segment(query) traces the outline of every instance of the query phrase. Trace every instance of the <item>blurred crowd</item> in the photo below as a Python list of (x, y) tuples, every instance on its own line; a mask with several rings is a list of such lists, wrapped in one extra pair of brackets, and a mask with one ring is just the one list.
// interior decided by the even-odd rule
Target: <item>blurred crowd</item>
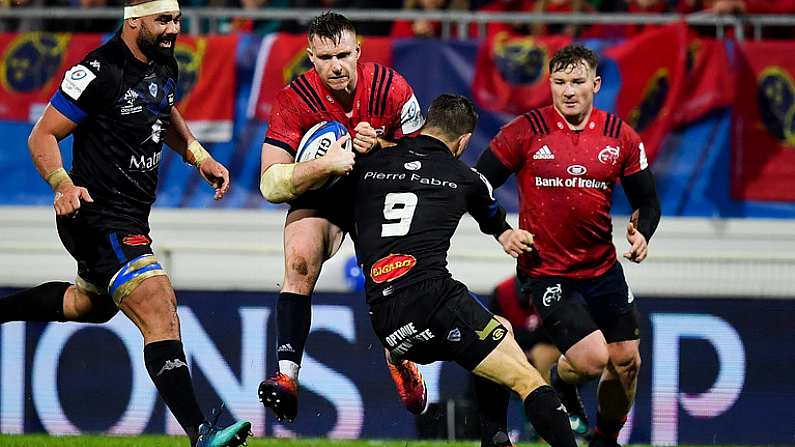
[[(181, 5), (188, 7), (222, 7), (255, 10), (269, 8), (383, 9), (421, 11), (463, 11), (561, 13), (580, 12), (584, 13), (617, 12), (646, 14), (653, 13), (673, 13), (688, 14), (702, 11), (722, 15), (771, 14), (795, 14), (795, 0), (181, 0)], [(512, 26), (504, 24), (490, 24), (486, 27), (471, 26), (467, 31), (469, 37), (480, 37), (501, 31), (510, 31), (534, 35), (563, 34), (579, 37), (628, 37), (642, 30), (643, 26), (606, 26), (538, 25)], [(58, 31), (107, 32), (116, 30), (121, 20), (84, 18), (76, 20), (33, 19), (0, 21), (0, 31), (32, 31), (39, 30)], [(394, 37), (442, 37), (442, 23), (429, 20), (396, 20), (391, 22), (357, 22), (360, 33), (366, 35), (386, 35)], [(306, 24), (292, 21), (258, 20), (230, 17), (211, 27), (203, 23), (201, 31), (230, 32), (250, 32), (265, 34), (276, 31), (302, 32)], [(0, 0), (0, 8), (17, 7), (120, 7), (123, 0)], [(452, 27), (452, 37), (456, 35), (458, 27)]]

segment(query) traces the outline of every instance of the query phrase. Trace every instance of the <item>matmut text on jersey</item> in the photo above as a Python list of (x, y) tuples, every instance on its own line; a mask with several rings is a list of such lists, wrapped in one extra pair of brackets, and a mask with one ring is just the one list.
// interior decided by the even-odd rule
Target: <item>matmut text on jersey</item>
[(118, 33), (105, 44), (87, 54), (81, 62), (67, 71), (58, 90), (50, 101), (51, 106), (77, 125), (74, 131), (73, 160), (71, 175), (76, 185), (86, 187), (95, 201), (80, 208), (83, 217), (100, 226), (138, 231), (148, 229), (148, 216), (156, 194), (161, 153), (166, 133), (171, 123), (171, 113), (175, 100), (178, 72), (177, 62), (173, 57), (163, 63), (157, 62), (145, 63), (135, 58)]
[(357, 67), (357, 82), (352, 109), (348, 111), (337, 101), (325, 86), (316, 71), (312, 69), (299, 76), (279, 92), (275, 101), (264, 142), (281, 148), (294, 156), (302, 136), (312, 127), (322, 121), (339, 121), (355, 136), (354, 129), (359, 122), (368, 122), (375, 130), (379, 137), (394, 141), (406, 135), (413, 135), (425, 124), (420, 106), (410, 86), (402, 76), (393, 69), (374, 63), (359, 63)]
[(518, 117), (503, 127), (490, 145), (490, 149), (499, 161), (517, 175), (520, 207), (520, 226), (534, 234), (534, 251), (519, 258), (519, 267), (532, 276), (562, 276), (578, 278), (592, 277), (604, 273), (616, 262), (615, 248), (612, 243), (612, 223), (610, 213), (614, 186), (619, 179), (636, 173), (648, 167), (643, 144), (635, 131), (615, 115), (594, 109), (583, 130), (571, 130), (562, 117), (551, 107), (533, 110)]

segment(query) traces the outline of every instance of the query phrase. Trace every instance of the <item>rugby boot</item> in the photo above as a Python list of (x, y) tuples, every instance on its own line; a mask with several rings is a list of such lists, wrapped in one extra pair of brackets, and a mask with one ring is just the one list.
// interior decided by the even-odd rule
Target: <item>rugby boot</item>
[(508, 435), (505, 431), (499, 431), (492, 437), (491, 442), (487, 442), (484, 440), (481, 441), (481, 447), (514, 447)]
[(248, 421), (239, 421), (229, 426), (222, 428), (217, 425), (223, 406), (218, 410), (214, 409), (211, 417), (211, 421), (202, 423), (199, 427), (198, 432), (199, 436), (194, 447), (232, 447), (245, 446), (248, 437), (252, 436), (251, 429), (251, 423)]
[(297, 413), (298, 388), (297, 382), (281, 372), (279, 372), (261, 383), (258, 390), (258, 395), (260, 400), (264, 406), (272, 409), (278, 421), (283, 422), (283, 421), (292, 422), (295, 420)]
[(557, 368), (557, 364), (552, 366), (550, 373), (550, 384), (557, 393), (561, 401), (567, 410), (572, 431), (577, 435), (582, 436), (588, 434), (588, 427), (589, 423), (579, 391), (578, 385), (570, 384), (562, 380), (558, 374)]
[(428, 409), (427, 389), (423, 378), (416, 364), (407, 360), (398, 360), (394, 364), (391, 360), (391, 355), (386, 350), (386, 362), (390, 373), (402, 402), (408, 411), (416, 415), (424, 414)]

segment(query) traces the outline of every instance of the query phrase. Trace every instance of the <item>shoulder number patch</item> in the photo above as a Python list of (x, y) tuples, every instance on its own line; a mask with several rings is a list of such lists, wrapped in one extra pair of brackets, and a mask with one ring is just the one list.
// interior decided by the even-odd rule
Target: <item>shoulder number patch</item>
[(63, 92), (73, 99), (78, 100), (87, 87), (96, 77), (96, 75), (86, 67), (82, 65), (76, 65), (66, 72), (61, 85)]

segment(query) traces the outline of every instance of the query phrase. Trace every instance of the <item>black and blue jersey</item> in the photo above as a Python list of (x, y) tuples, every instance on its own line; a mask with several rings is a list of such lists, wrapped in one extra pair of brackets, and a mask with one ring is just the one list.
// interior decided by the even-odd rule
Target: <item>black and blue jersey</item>
[(80, 212), (88, 225), (104, 228), (148, 232), (148, 216), (155, 197), (161, 153), (166, 132), (171, 123), (171, 109), (174, 104), (178, 74), (177, 62), (173, 57), (166, 63), (155, 62), (145, 63), (136, 59), (118, 33), (104, 45), (88, 53), (82, 61), (67, 71), (59, 89), (50, 101), (52, 106), (78, 126), (74, 131), (73, 160), (70, 174), (75, 184), (87, 188), (95, 202), (82, 204)]
[(422, 135), (417, 137), (400, 139), (396, 147), (357, 157), (355, 168), (341, 189), (346, 196), (335, 203), (351, 203), (353, 222), (351, 230), (356, 249), (357, 258), (366, 279), (366, 296), (370, 304), (384, 299), (399, 289), (425, 280), (450, 277), (447, 267), (447, 255), (452, 237), (463, 214), (471, 213), (484, 233), (498, 235), (510, 227), (505, 220), (505, 212), (493, 198), (491, 187), (484, 177), (453, 156), (447, 146), (440, 140)]

